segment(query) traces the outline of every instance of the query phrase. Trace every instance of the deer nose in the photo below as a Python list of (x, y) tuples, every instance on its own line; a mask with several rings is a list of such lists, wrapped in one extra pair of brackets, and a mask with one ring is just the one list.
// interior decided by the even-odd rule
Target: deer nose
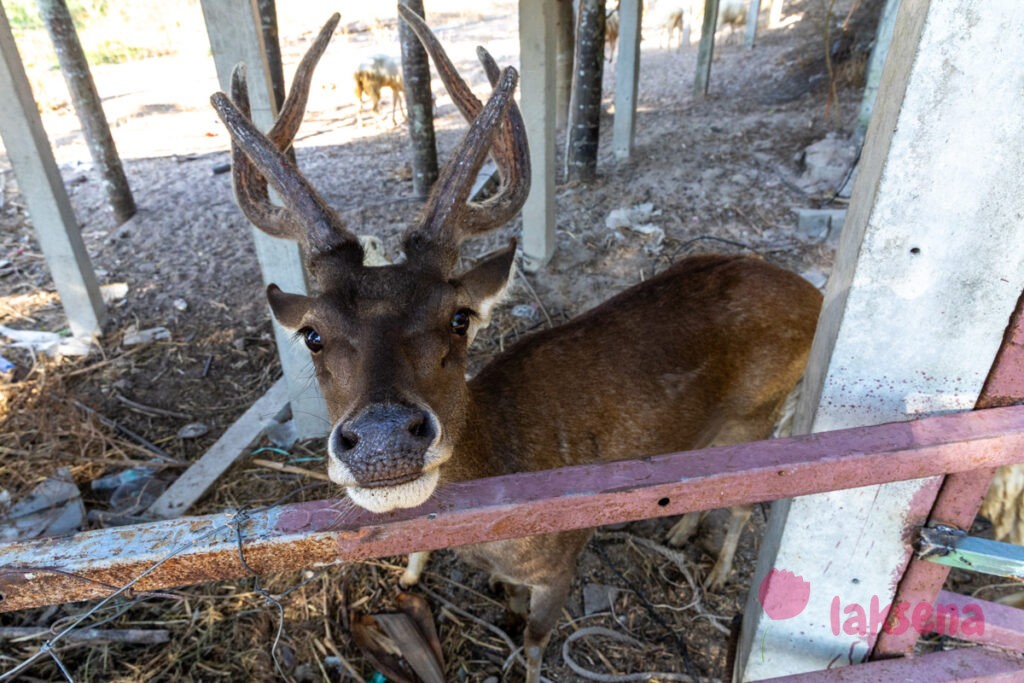
[(351, 418), (335, 426), (330, 438), (330, 453), (342, 462), (361, 486), (381, 486), (397, 484), (412, 480), (421, 475), (426, 454), (437, 436), (436, 420), (431, 413), (420, 408), (394, 404), (372, 404)]

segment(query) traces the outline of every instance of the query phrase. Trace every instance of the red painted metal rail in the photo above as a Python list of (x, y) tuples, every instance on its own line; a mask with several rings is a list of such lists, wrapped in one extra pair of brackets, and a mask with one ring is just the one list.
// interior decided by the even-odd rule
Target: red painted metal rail
[(918, 681), (926, 681), (930, 683), (1021, 683), (1024, 667), (1024, 655), (1006, 653), (979, 647), (974, 647), (903, 658), (879, 661), (822, 671), (760, 680), (756, 683), (888, 683)]
[(329, 564), (633, 520), (971, 470), (1024, 461), (1024, 407), (1010, 407), (689, 452), (458, 483), (443, 487), (422, 507), (377, 516), (359, 509), (342, 499), (288, 505), (237, 515), (225, 513), (0, 545), (0, 612), (105, 596), (133, 580), (133, 590), (151, 590), (247, 575), (245, 563), (259, 573)]
[[(1024, 295), (1021, 296), (1012, 315), (999, 350), (976, 404), (976, 409), (988, 409), (1016, 404), (1024, 401)], [(931, 509), (927, 526), (940, 524), (969, 530), (993, 479), (995, 468), (985, 467), (976, 470), (951, 474), (945, 477)], [(949, 567), (914, 558), (910, 561), (898, 587), (894, 602), (905, 602), (909, 604), (932, 603), (944, 584), (950, 571)], [(910, 630), (899, 633), (881, 633), (872, 652), (873, 659), (904, 655), (912, 652), (917, 640), (917, 634)]]

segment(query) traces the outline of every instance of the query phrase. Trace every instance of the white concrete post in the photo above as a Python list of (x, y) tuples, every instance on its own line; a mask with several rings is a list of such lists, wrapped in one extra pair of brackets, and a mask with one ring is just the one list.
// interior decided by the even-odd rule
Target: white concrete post
[(65, 312), (70, 329), (74, 335), (88, 338), (100, 334), (106, 314), (99, 287), (72, 208), (40, 118), (6, 14), (0, 4), (0, 94), (0, 134), (15, 173), (38, 239)]
[(631, 156), (634, 140), (640, 57), (640, 43), (643, 6), (641, 0), (621, 0), (619, 6), (620, 29), (616, 65), (614, 112), (612, 148), (617, 159), (624, 160)]
[(771, 29), (778, 28), (781, 23), (782, 17), (783, 4), (784, 0), (772, 0), (769, 12), (768, 28)]
[(748, 49), (752, 49), (755, 43), (760, 9), (760, 0), (749, 0), (748, 10), (746, 19), (745, 36), (745, 45)]
[(892, 39), (896, 13), (901, 0), (886, 0), (881, 13), (874, 43), (868, 63), (866, 81), (854, 136), (858, 143), (862, 142), (866, 133), (876, 99), (883, 69)]
[[(231, 73), (235, 65), (241, 62), (247, 65), (247, 79), (254, 123), (262, 130), (270, 130), (276, 115), (276, 107), (272, 95), (272, 84), (265, 51), (256, 0), (201, 0), (202, 7), (221, 88), (229, 93)], [(293, 339), (292, 334), (273, 321), (274, 332), (284, 375), (287, 382), (294, 423), (301, 439), (325, 435), (329, 429), (326, 408), (317, 388), (312, 367), (307, 350)], [(306, 294), (308, 289), (299, 248), (295, 242), (271, 237), (253, 227), (252, 232), (265, 284), (275, 283), (287, 292)]]
[(532, 173), (530, 193), (522, 211), (523, 231), (522, 239), (523, 267), (530, 273), (542, 268), (552, 258), (555, 248), (555, 120), (556, 12), (555, 3), (544, 0), (520, 0), (519, 21), (521, 81), (521, 106), (529, 142)]
[[(903, 1), (899, 10), (889, 52), (811, 358), (797, 429), (814, 432), (878, 423), (973, 407), (1024, 283), (1024, 131), (1019, 115), (1024, 109), (1024, 17), (1017, 0)], [(744, 615), (736, 680), (752, 681), (859, 662), (871, 651), (881, 624), (871, 616), (889, 605), (909, 557), (908, 531), (925, 520), (938, 481), (930, 479), (781, 501), (774, 505)], [(780, 572), (789, 571), (807, 583), (806, 599), (798, 581)]]

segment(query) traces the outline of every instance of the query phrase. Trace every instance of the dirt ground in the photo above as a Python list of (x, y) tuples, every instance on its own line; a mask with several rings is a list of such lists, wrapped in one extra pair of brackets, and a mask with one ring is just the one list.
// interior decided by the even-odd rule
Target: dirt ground
[[(139, 209), (135, 219), (116, 227), (69, 107), (43, 113), (90, 255), (103, 283), (127, 283), (127, 295), (112, 304), (101, 354), (85, 359), (37, 359), (22, 349), (0, 348), (16, 369), (0, 382), (0, 485), (15, 499), (62, 465), (70, 467), (91, 511), (109, 510), (108, 496), (89, 490), (93, 478), (150, 462), (154, 454), (101, 421), (97, 414), (142, 436), (169, 454), (158, 465), (168, 481), (212, 443), (280, 374), (248, 226), (232, 200), (229, 175), (213, 171), (228, 160), (226, 135), (206, 101), (216, 87), (211, 59), (193, 53), (95, 69), (95, 75)], [(558, 252), (544, 271), (517, 279), (509, 300), (476, 346), (475, 368), (522, 334), (566, 319), (689, 254), (713, 251), (756, 253), (823, 285), (832, 264), (833, 242), (797, 231), (795, 208), (843, 205), (835, 196), (853, 159), (849, 145), (879, 2), (860, 2), (844, 34), (839, 27), (854, 2), (836, 2), (830, 21), (820, 0), (792, 0), (781, 27), (764, 31), (752, 52), (726, 28), (718, 37), (709, 98), (693, 98), (696, 46), (668, 47), (656, 7), (645, 19), (636, 149), (630, 162), (616, 163), (609, 151), (611, 115), (603, 117), (599, 178), (591, 184), (558, 185)], [(125, 599), (91, 617), (108, 627), (170, 630), (170, 645), (69, 645), (57, 650), (76, 680), (356, 680), (369, 680), (374, 670), (347, 635), (350, 615), (391, 610), (398, 572), (397, 559), (267, 577), (262, 587), (280, 601), (268, 602), (249, 579)], [(582, 626), (603, 626), (630, 633), (638, 646), (587, 637), (573, 644), (573, 657), (587, 669), (604, 672), (687, 672), (714, 680), (726, 678), (730, 623), (743, 607), (765, 516), (756, 512), (741, 546), (732, 579), (720, 593), (705, 592), (698, 583), (712, 565), (715, 528), (687, 547), (669, 550), (660, 544), (672, 520), (656, 520), (599, 532), (582, 558), (575, 590), (547, 653), (545, 675), (553, 681), (583, 680), (562, 661), (563, 640)], [(351, 87), (351, 66), (372, 52), (394, 51), (394, 21), (348, 21), (350, 32), (337, 35), (320, 68), (297, 146), (298, 164), (357, 232), (378, 235), (394, 257), (399, 235), (420, 208), (410, 188), (405, 129), (382, 114), (358, 125)], [(481, 620), (520, 640), (482, 576), (441, 552), (427, 571), (424, 589), (443, 638), (448, 680), (518, 679), (507, 644)], [(19, 329), (59, 331), (66, 325), (9, 164), (3, 156), (0, 169), (0, 324)], [(517, 63), (516, 4), (493, 0), (427, 13), (457, 65), (480, 91), (484, 80), (471, 50), (484, 43), (501, 63)], [(330, 484), (262, 468), (244, 456), (194, 513), (336, 495)], [(285, 71), (288, 75), (330, 9), (319, 15), (308, 9), (282, 26)], [(812, 187), (804, 151), (829, 135), (847, 155), (834, 178)], [(92, 605), (73, 604), (1, 616), (0, 625), (59, 627)], [(445, 159), (466, 127), (436, 81), (438, 150)], [(652, 204), (643, 221), (662, 228), (665, 238), (605, 226), (612, 210)], [(259, 456), (322, 471), (322, 443), (314, 441)], [(522, 226), (519, 222), (466, 246), (467, 262), (502, 244)], [(122, 345), (127, 332), (165, 325), (171, 339), (141, 346)], [(39, 641), (4, 644), (0, 669), (9, 669), (35, 651)], [(31, 668), (26, 679), (60, 679), (54, 663), (46, 658)], [(610, 597), (604, 609), (585, 615), (583, 593)], [(197, 438), (179, 438), (181, 426), (202, 421), (210, 430)], [(610, 107), (615, 79), (609, 66), (605, 78), (606, 102)]]

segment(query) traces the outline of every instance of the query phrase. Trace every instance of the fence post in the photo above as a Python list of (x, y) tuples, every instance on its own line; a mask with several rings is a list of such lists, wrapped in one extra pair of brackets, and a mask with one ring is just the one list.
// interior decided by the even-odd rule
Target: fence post
[[(798, 427), (815, 432), (973, 408), (1024, 284), (1024, 133), (1018, 117), (1024, 106), (1024, 90), (1005, 86), (1019, 79), (1018, 66), (1024, 54), (1024, 19), (1015, 4), (966, 0), (956, 3), (920, 1), (901, 3), (887, 60), (809, 364)], [(878, 632), (858, 633), (845, 622), (851, 613), (889, 606), (910, 556), (907, 535), (926, 520), (941, 479), (930, 479), (792, 499), (774, 504), (746, 607), (738, 660), (739, 682), (812, 671), (862, 660), (873, 648)], [(784, 587), (785, 570), (809, 584), (810, 602), (794, 617), (777, 621), (762, 608), (762, 597)], [(837, 599), (841, 607), (838, 630), (831, 612)]]

